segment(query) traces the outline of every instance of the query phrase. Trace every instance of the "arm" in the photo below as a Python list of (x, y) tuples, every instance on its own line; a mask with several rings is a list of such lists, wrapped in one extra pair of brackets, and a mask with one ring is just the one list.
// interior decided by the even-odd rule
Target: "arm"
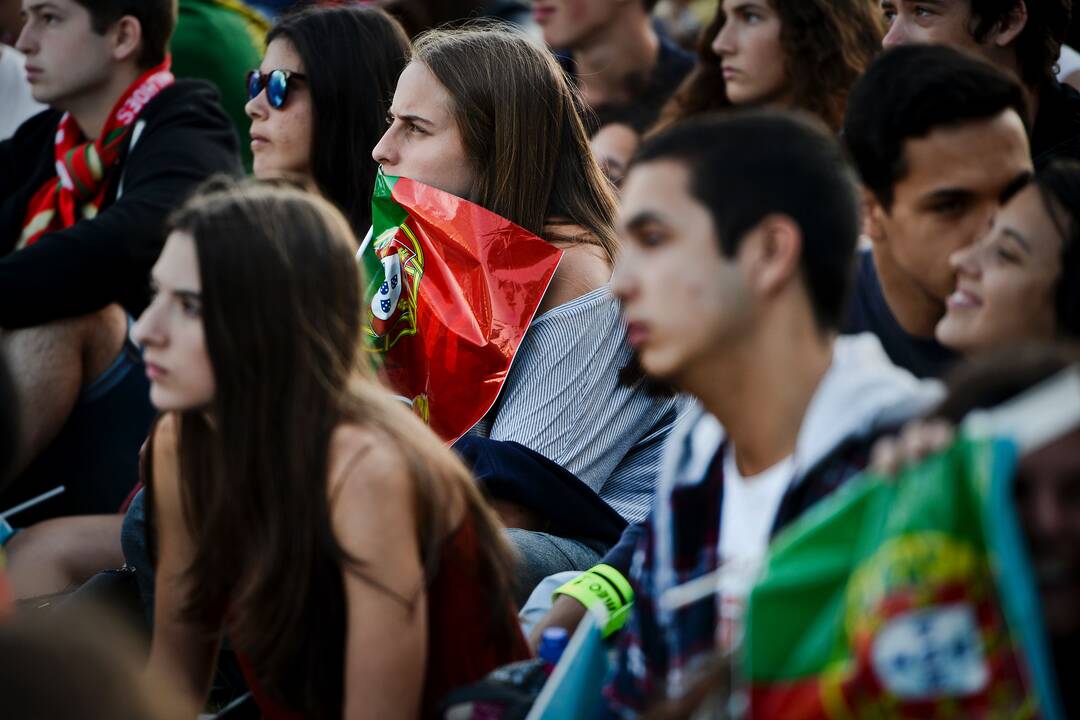
[(183, 517), (178, 469), (176, 420), (174, 416), (167, 416), (158, 423), (154, 440), (152, 458), (154, 470), (153, 509), (158, 536), (158, 559), (155, 586), (153, 635), (148, 670), (150, 674), (176, 684), (189, 706), (191, 717), (201, 709), (208, 693), (221, 634), (220, 627), (215, 637), (202, 627), (184, 618), (182, 612), (188, 596), (188, 581), (185, 574), (195, 553), (194, 541)]
[(344, 678), (344, 716), (347, 720), (413, 718), (419, 715), (427, 655), (427, 607), (420, 553), (413, 483), (395, 449), (387, 447), (387, 441), (359, 428), (339, 429), (333, 444), (339, 457), (351, 458), (345, 462), (332, 462), (332, 477), (339, 478), (331, 484), (331, 513), (335, 534), (344, 551), (359, 561), (356, 568), (343, 567), (348, 633), (346, 638)]
[(174, 98), (183, 106), (150, 123), (124, 163), (123, 195), (93, 219), (81, 221), (66, 229), (43, 236), (36, 244), (0, 258), (0, 327), (11, 329), (38, 325), (59, 319), (87, 314), (119, 301), (133, 314), (144, 306), (148, 273), (163, 245), (162, 227), (167, 214), (180, 205), (197, 184), (216, 172), (239, 172), (235, 135), (227, 119), (208, 92)]

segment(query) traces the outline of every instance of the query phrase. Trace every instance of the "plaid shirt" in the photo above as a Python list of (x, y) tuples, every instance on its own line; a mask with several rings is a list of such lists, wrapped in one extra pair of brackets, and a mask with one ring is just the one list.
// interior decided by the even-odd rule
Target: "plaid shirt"
[[(723, 494), (723, 457), (726, 443), (720, 443), (701, 482), (676, 486), (667, 498), (670, 523), (658, 523), (655, 511), (646, 524), (646, 531), (636, 549), (630, 579), (635, 595), (633, 613), (617, 640), (617, 662), (605, 691), (609, 712), (620, 717), (634, 717), (655, 700), (686, 688), (679, 687), (698, 661), (714, 654), (717, 613), (715, 598), (711, 595), (663, 617), (656, 603), (662, 590), (714, 572), (719, 566), (718, 545)], [(774, 536), (814, 504), (859, 472), (866, 464), (875, 434), (845, 440), (788, 489), (782, 499), (771, 531)], [(660, 533), (666, 533), (671, 545), (672, 577), (658, 583), (657, 547)]]

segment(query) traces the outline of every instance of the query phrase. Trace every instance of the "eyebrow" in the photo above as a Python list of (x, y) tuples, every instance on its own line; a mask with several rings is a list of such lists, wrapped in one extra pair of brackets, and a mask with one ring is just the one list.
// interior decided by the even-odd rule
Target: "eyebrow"
[(638, 230), (643, 226), (652, 223), (664, 225), (666, 224), (662, 217), (651, 211), (644, 211), (633, 216), (624, 224), (627, 230), (632, 232)]
[(44, 10), (52, 10), (58, 12), (62, 9), (53, 3), (45, 1), (47, 2), (34, 3), (30, 4), (24, 9), (26, 13), (40, 12)]
[(412, 114), (400, 114), (394, 113), (391, 109), (390, 114), (395, 118), (403, 119), (411, 123), (426, 125), (430, 127), (435, 127), (435, 124), (430, 120), (424, 117)]
[(960, 188), (943, 188), (932, 191), (920, 198), (920, 205), (924, 207), (947, 201), (957, 202), (964, 201), (969, 201), (976, 195), (972, 191)]
[[(202, 292), (188, 289), (169, 289), (168, 292), (173, 295), (186, 300), (202, 301), (201, 293)], [(161, 283), (151, 275), (150, 282), (150, 286), (157, 290), (161, 290)]]

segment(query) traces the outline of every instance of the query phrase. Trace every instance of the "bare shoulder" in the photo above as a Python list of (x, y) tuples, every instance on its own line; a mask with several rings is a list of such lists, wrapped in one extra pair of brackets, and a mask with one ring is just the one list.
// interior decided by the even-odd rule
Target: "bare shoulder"
[(399, 510), (412, 505), (413, 489), (407, 465), (401, 449), (389, 435), (375, 428), (350, 423), (339, 425), (335, 430), (330, 441), (328, 470), (329, 490), (334, 516), (344, 513), (355, 519), (357, 514), (366, 515), (393, 509)]
[(592, 234), (577, 225), (552, 225), (545, 229), (550, 242), (563, 251), (563, 257), (541, 306), (540, 311), (545, 311), (571, 301), (604, 285), (610, 281), (612, 269), (602, 248), (591, 242)]

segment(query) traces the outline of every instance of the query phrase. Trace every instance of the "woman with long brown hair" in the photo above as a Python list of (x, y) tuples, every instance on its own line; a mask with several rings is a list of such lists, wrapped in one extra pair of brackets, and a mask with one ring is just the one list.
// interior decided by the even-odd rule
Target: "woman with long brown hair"
[(235, 650), (264, 717), (428, 718), (449, 689), (475, 681), (499, 664), (528, 656), (511, 606), (512, 558), (493, 513), (486, 507), (466, 469), (419, 420), (372, 381), (359, 358), (361, 287), (355, 263), (356, 242), (343, 216), (323, 200), (296, 190), (248, 183), (206, 188), (171, 218), (168, 240), (152, 272), (153, 300), (134, 328), (144, 350), (154, 405), (165, 414), (154, 433), (146, 482), (156, 550), (156, 578), (151, 670), (177, 678), (195, 706), (203, 704), (223, 634)]
[[(582, 121), (582, 101), (549, 51), (521, 33), (487, 25), (429, 32), (415, 39), (413, 58), (399, 78), (385, 134), (372, 153), (386, 174), (407, 177), (476, 202), (564, 250), (562, 261), (515, 358), (495, 408), (470, 434), (491, 440), (517, 442), (572, 473), (627, 520), (637, 522), (646, 516), (658, 469), (660, 448), (677, 412), (674, 398), (652, 396), (642, 381), (630, 386), (620, 382), (620, 371), (631, 362), (618, 304), (608, 287), (617, 247), (614, 220), (617, 200), (590, 150)], [(608, 544), (563, 530), (565, 515), (512, 504), (504, 499), (496, 504), (522, 557), (520, 589), (526, 594), (543, 578), (555, 572), (586, 569), (599, 560)]]
[(698, 46), (699, 64), (668, 104), (658, 125), (662, 127), (703, 112), (734, 106), (765, 106), (802, 110), (817, 116), (835, 132), (841, 128), (848, 90), (880, 49), (884, 30), (876, 2), (869, 0), (722, 0), (713, 21), (703, 32)]

